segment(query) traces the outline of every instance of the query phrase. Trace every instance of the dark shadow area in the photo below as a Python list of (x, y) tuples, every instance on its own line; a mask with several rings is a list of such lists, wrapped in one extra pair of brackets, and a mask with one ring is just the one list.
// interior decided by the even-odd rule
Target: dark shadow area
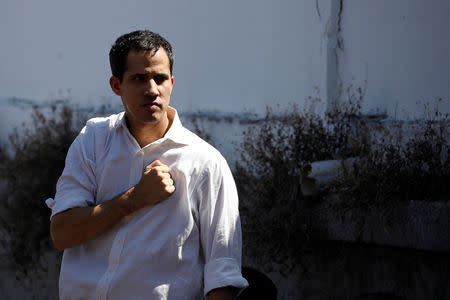
[(356, 300), (405, 300), (405, 299), (399, 296), (389, 293), (368, 293), (370, 294), (366, 294), (362, 295), (355, 299)]
[(243, 277), (248, 281), (249, 285), (246, 289), (242, 291), (237, 298), (239, 300), (262, 299), (263, 300), (273, 300), (277, 299), (277, 289), (274, 283), (264, 274), (255, 269), (248, 267), (242, 267), (242, 273)]

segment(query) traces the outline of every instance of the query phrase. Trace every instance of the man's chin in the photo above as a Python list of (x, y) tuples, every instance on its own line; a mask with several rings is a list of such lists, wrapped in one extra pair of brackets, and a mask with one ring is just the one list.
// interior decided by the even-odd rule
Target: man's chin
[(159, 123), (164, 121), (164, 117), (168, 117), (167, 116), (164, 112), (164, 111), (159, 110), (161, 111), (145, 112), (142, 111), (136, 114), (127, 114), (127, 119), (131, 119), (132, 123), (135, 123), (143, 125), (147, 124), (148, 125), (156, 125)]
[(156, 124), (162, 121), (165, 115), (162, 111), (157, 111), (159, 112), (154, 112), (150, 115), (144, 116), (142, 120), (143, 121), (146, 123), (151, 124)]
[(151, 118), (147, 118), (140, 120), (144, 123), (149, 124), (156, 124), (160, 122), (161, 120), (161, 118), (159, 117), (155, 117)]

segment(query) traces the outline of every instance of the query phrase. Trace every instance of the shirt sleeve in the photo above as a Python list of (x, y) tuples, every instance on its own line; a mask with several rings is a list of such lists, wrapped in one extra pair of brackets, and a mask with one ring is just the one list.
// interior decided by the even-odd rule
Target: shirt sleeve
[(204, 292), (205, 296), (210, 290), (220, 287), (231, 286), (239, 288), (245, 288), (249, 283), (242, 277), (241, 270), (241, 260), (242, 246), (241, 227), (238, 208), (238, 196), (234, 180), (230, 170), (224, 158), (220, 157), (211, 168), (208, 168), (203, 174), (200, 187), (202, 196), (199, 209), (200, 217), (200, 230), (203, 253), (205, 257), (204, 278)]
[(93, 148), (93, 136), (88, 127), (85, 126), (70, 147), (67, 155), (63, 172), (57, 183), (56, 192), (54, 199), (50, 198), (46, 200), (46, 204), (52, 211), (50, 219), (56, 214), (71, 208), (80, 207), (93, 206), (95, 202), (95, 197), (96, 183), (94, 171), (95, 167), (93, 159), (93, 151), (89, 150)]

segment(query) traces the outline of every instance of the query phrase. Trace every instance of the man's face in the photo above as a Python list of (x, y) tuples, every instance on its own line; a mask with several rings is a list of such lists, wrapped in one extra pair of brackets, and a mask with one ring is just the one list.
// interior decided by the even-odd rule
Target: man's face
[(170, 72), (170, 66), (169, 59), (164, 49), (160, 48), (157, 52), (131, 50), (127, 57), (127, 68), (123, 75), (122, 83), (117, 77), (111, 77), (110, 82), (112, 88), (115, 93), (121, 97), (129, 124), (132, 128), (136, 126), (144, 126), (149, 124), (153, 124), (157, 125), (163, 118), (167, 118), (167, 109), (169, 105), (174, 79)]

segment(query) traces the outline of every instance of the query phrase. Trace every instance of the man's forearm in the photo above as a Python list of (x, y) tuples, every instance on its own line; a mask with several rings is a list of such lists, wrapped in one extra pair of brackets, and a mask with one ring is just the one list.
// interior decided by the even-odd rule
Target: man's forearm
[(57, 214), (52, 217), (50, 229), (53, 242), (56, 248), (61, 251), (65, 249), (80, 245), (94, 238), (121, 220), (125, 216), (135, 210), (135, 208), (128, 206), (130, 196), (131, 198), (134, 187), (111, 200), (92, 207), (78, 207), (67, 210)]
[(51, 235), (55, 246), (58, 250), (62, 250), (83, 244), (100, 234), (118, 222), (125, 216), (143, 207), (156, 204), (168, 198), (175, 190), (174, 183), (169, 172), (169, 167), (163, 164), (157, 159), (146, 167), (139, 183), (124, 193), (108, 201), (93, 207), (87, 207), (73, 208), (57, 214), (52, 217), (51, 226)]

